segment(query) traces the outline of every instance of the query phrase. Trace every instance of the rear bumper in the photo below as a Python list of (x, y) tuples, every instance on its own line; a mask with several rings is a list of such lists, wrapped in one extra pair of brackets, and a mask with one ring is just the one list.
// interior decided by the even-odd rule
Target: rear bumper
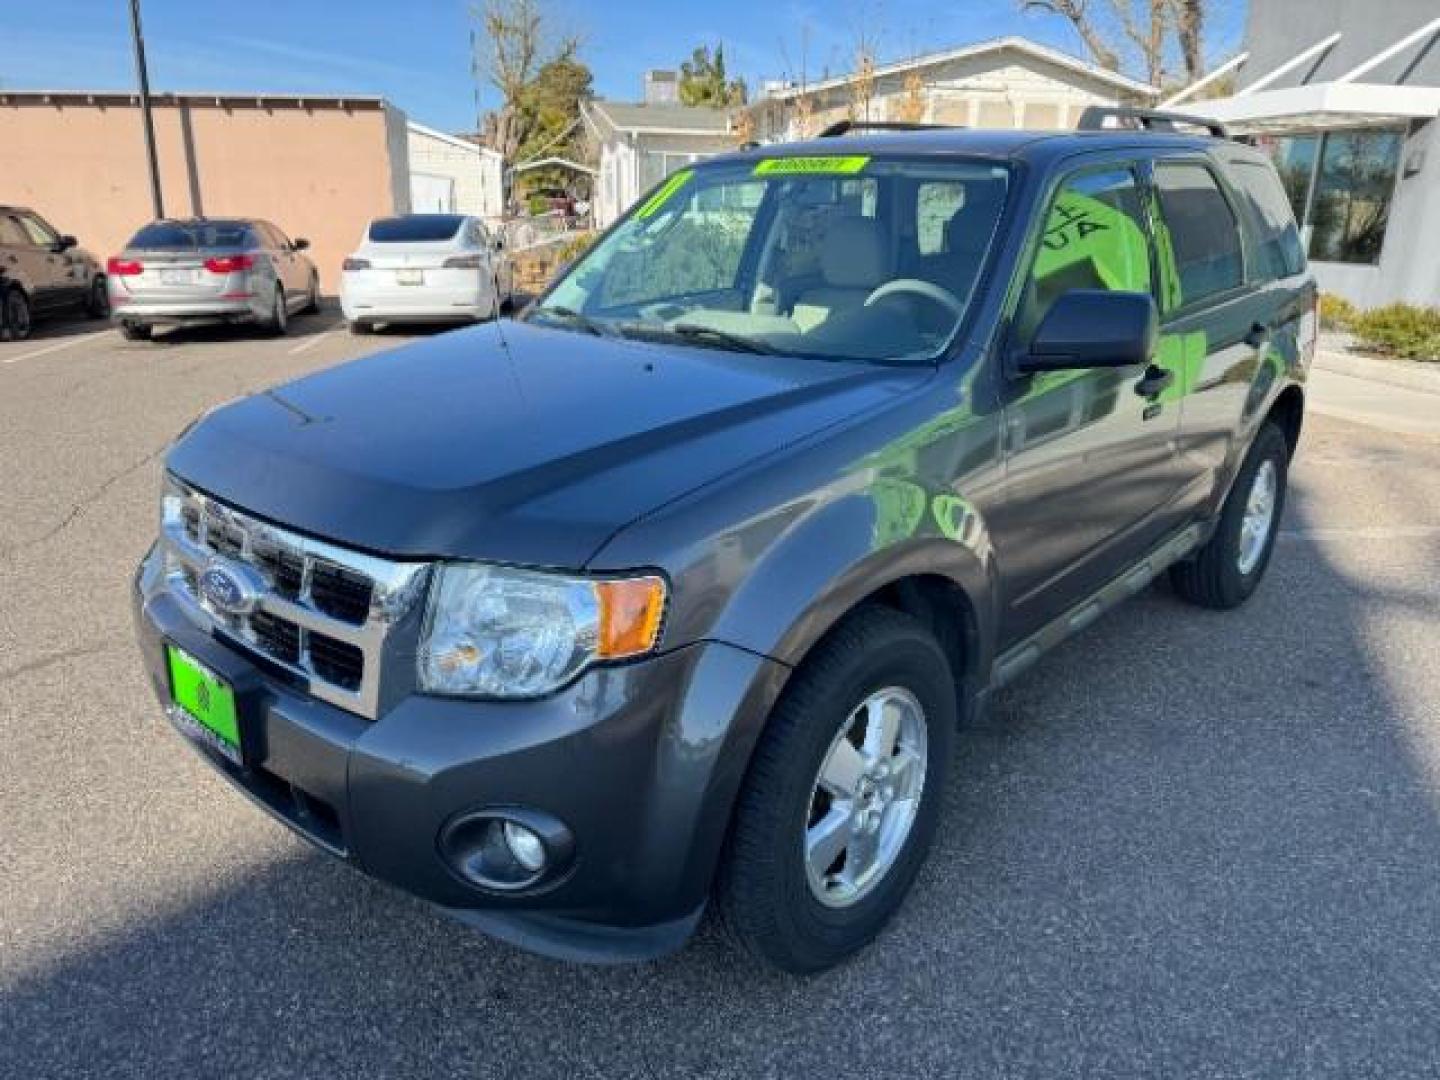
[[(324, 850), (504, 940), (566, 960), (625, 961), (657, 956), (683, 945), (703, 911), (733, 802), (754, 741), (787, 672), (781, 665), (728, 645), (709, 643), (685, 648), (643, 663), (593, 671), (560, 694), (538, 701), (509, 703), (461, 701), (411, 694), (372, 722), (312, 698), (293, 678), (268, 668), (262, 659), (196, 622), (165, 588), (152, 556), (138, 575), (135, 611), (140, 648), (158, 699), (172, 709), (164, 645), (173, 642), (235, 687), (246, 751), (245, 765), (236, 765), (201, 742), (190, 744), (229, 781), (272, 815)], [(440, 836), (453, 822), (496, 809), (535, 811), (561, 824), (573, 837), (573, 853), (533, 886), (514, 892), (489, 891), (464, 878), (441, 853)]]
[(144, 302), (120, 299), (112, 294), (111, 301), (112, 305), (111, 322), (117, 324), (125, 322), (149, 325), (188, 325), (219, 322), (256, 322), (268, 317), (268, 305), (254, 298), (232, 299), (209, 299), (198, 301), (164, 302)]
[(490, 317), (495, 311), (495, 296), (492, 288), (472, 282), (462, 287), (430, 285), (404, 287), (393, 285), (380, 286), (357, 283), (347, 278), (343, 281), (340, 296), (341, 307), (347, 321), (417, 322), (471, 321)]

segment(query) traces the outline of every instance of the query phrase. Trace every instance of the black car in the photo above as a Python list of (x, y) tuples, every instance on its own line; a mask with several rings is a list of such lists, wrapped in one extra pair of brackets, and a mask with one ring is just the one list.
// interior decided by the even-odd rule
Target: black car
[(562, 958), (651, 958), (682, 945), (708, 908), (753, 955), (790, 972), (819, 971), (866, 945), (898, 908), (924, 860), (940, 815), (956, 728), (1050, 648), (1167, 571), (1179, 596), (1208, 608), (1236, 608), (1258, 587), (1274, 548), (1315, 340), (1315, 291), (1283, 189), (1266, 157), (1215, 132), (1196, 136), (1147, 113), (1148, 131), (859, 133), (729, 154), (671, 174), (519, 319), (439, 337), (309, 376), (209, 413), (169, 451), (160, 539), (141, 567), (135, 588), (140, 642), (157, 693), (175, 724), (236, 787), (318, 846), (505, 939)]
[(22, 340), (29, 337), (36, 322), (43, 318), (77, 312), (100, 319), (110, 314), (104, 275), (95, 257), (78, 247), (75, 237), (60, 233), (37, 213), (24, 207), (0, 205), (0, 340)]

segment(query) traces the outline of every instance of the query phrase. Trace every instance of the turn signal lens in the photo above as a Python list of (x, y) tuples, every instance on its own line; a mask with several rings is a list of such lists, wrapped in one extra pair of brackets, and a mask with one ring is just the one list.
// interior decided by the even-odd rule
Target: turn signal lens
[(615, 659), (645, 654), (655, 647), (665, 607), (665, 584), (659, 577), (652, 577), (596, 582), (595, 587), (600, 606), (599, 636), (596, 653), (600, 658)]

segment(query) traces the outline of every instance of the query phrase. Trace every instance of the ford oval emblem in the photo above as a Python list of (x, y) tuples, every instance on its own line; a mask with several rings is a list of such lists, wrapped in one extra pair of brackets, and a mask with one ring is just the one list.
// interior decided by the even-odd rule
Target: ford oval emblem
[(237, 616), (248, 614), (254, 610), (263, 594), (264, 584), (257, 575), (246, 567), (212, 559), (199, 576), (198, 583), (200, 593), (211, 606), (224, 613)]

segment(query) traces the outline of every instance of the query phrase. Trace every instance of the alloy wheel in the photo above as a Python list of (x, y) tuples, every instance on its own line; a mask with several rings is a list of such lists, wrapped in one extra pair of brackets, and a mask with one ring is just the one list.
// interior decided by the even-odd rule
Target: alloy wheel
[(1242, 575), (1249, 575), (1259, 563), (1266, 548), (1274, 523), (1276, 500), (1278, 489), (1278, 474), (1274, 462), (1267, 459), (1261, 463), (1254, 476), (1241, 523), (1237, 566)]

